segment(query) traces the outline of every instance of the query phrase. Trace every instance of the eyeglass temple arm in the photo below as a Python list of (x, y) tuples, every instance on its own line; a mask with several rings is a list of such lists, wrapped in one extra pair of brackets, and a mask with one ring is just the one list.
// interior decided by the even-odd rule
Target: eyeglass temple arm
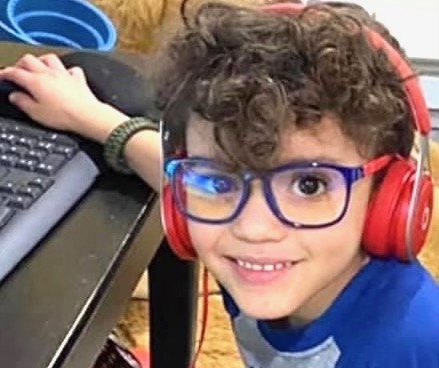
[(384, 155), (374, 159), (368, 162), (363, 166), (363, 170), (364, 176), (366, 176), (374, 174), (378, 172), (388, 166), (391, 161), (392, 161), (399, 156), (396, 155), (391, 154), (387, 155)]

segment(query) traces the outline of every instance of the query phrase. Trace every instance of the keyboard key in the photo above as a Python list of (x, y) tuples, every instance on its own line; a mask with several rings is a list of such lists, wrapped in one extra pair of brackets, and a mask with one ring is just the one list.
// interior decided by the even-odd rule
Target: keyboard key
[(5, 153), (8, 154), (13, 154), (19, 157), (23, 157), (28, 151), (28, 148), (22, 146), (18, 146), (14, 145), (15, 146), (10, 146), (6, 151)]
[(77, 143), (71, 138), (65, 135), (61, 135), (57, 133), (49, 132), (44, 138), (49, 141), (56, 142), (56, 144), (62, 145), (73, 146), (77, 146)]
[(15, 193), (18, 189), (19, 187), (20, 186), (13, 182), (8, 181), (6, 182), (1, 182), (0, 185), (0, 192), (7, 193)]
[(28, 196), (18, 195), (14, 195), (9, 198), (7, 204), (10, 208), (11, 207), (18, 209), (22, 209), (21, 210), (29, 208), (34, 201), (33, 197)]
[(7, 207), (3, 205), (0, 205), (0, 228), (4, 227), (14, 215), (15, 213), (15, 211), (11, 208)]
[(0, 142), (0, 153), (5, 153), (10, 147), (10, 145), (8, 143), (4, 142)]
[(0, 157), (0, 164), (9, 167), (14, 167), (19, 159), (19, 157), (15, 155), (11, 154), (1, 154)]
[(5, 132), (0, 134), (0, 141), (3, 142), (11, 144), (14, 144), (18, 137), (17, 136), (17, 135), (10, 133)]
[(30, 186), (34, 186), (39, 188), (45, 191), (54, 183), (54, 180), (49, 178), (40, 177), (36, 177), (27, 183), (29, 187)]
[(29, 148), (33, 148), (38, 142), (39, 141), (35, 138), (31, 137), (21, 137), (14, 143), (17, 145), (18, 145)]
[(9, 169), (7, 173), (0, 180), (0, 192), (7, 193), (17, 193), (18, 189), (27, 183), (36, 176), (34, 173), (28, 173), (20, 170), (14, 169)]
[(44, 174), (48, 175), (52, 175), (56, 173), (59, 169), (67, 160), (65, 156), (57, 154), (49, 154), (44, 160), (44, 161), (39, 164), (35, 167), (35, 171)]
[(0, 179), (1, 179), (10, 173), (10, 170), (8, 168), (2, 167), (0, 165)]
[(72, 146), (60, 145), (55, 148), (54, 152), (57, 153), (61, 154), (67, 157), (68, 158), (72, 158), (75, 154), (77, 152), (78, 148), (77, 146)]
[(29, 196), (33, 198), (33, 199), (37, 199), (43, 192), (44, 191), (40, 188), (36, 186), (25, 185), (18, 188), (17, 193), (18, 195)]
[(55, 143), (47, 141), (40, 141), (36, 144), (35, 148), (48, 152), (52, 152), (55, 148), (56, 147)]
[(45, 151), (36, 149), (30, 149), (25, 155), (26, 158), (35, 159), (40, 162), (41, 161), (49, 154)]
[(23, 170), (30, 171), (34, 171), (39, 162), (37, 160), (33, 159), (26, 158), (22, 158), (18, 160), (16, 164), (16, 168), (25, 169)]

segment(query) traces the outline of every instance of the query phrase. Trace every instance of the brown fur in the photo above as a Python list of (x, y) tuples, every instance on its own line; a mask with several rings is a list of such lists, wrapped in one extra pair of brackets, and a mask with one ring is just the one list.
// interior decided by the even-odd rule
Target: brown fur
[[(118, 47), (123, 50), (127, 51), (148, 53), (157, 51), (174, 33), (181, 24), (180, 11), (181, 0), (92, 0), (91, 2), (101, 8), (112, 20), (118, 30), (119, 38)], [(238, 4), (257, 4), (265, 2), (264, 0), (223, 0), (226, 2)], [(200, 4), (204, 0), (192, 0), (187, 3), (190, 10)]]

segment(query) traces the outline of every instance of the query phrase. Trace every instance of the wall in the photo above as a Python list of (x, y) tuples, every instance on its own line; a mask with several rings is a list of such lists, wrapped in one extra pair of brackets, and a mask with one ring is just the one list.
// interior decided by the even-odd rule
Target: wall
[(352, 2), (358, 3), (370, 12), (375, 14), (377, 19), (387, 26), (392, 33), (399, 41), (410, 57), (439, 59), (439, 0), (419, 0), (415, 1), (403, 0), (353, 0)]

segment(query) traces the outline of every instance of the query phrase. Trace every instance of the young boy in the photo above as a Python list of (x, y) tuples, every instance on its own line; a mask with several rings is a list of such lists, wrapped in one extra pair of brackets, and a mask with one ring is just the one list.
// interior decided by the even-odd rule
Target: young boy
[[(409, 159), (415, 128), (424, 136), (427, 131), (425, 108), (418, 97), (413, 104), (413, 78), (401, 74), (402, 50), (386, 29), (357, 6), (323, 2), (301, 9), (290, 4), (250, 9), (218, 4), (205, 4), (170, 47), (170, 62), (159, 91), (160, 105), (163, 109), (165, 189), (164, 209), (167, 229), (172, 242), (186, 242), (221, 285), (226, 308), (232, 319), (234, 331), (246, 368), (349, 368), (376, 367), (439, 368), (439, 287), (417, 260), (411, 258), (423, 244), (429, 221), (431, 183), (427, 174), (416, 170)], [(51, 127), (73, 131), (103, 143), (128, 117), (99, 101), (91, 94), (80, 68), (66, 70), (57, 57), (50, 55), (39, 58), (27, 55), (14, 66), (0, 72), (0, 77), (21, 84), (31, 96), (15, 92), (10, 99), (35, 119)], [(159, 161), (161, 147), (157, 133), (145, 128), (125, 142), (125, 158), (132, 168), (157, 190), (161, 189)], [(410, 201), (414, 176), (420, 177), (421, 191), (413, 208)], [(406, 227), (408, 215), (416, 224)], [(393, 48), (380, 42), (383, 37)]]

